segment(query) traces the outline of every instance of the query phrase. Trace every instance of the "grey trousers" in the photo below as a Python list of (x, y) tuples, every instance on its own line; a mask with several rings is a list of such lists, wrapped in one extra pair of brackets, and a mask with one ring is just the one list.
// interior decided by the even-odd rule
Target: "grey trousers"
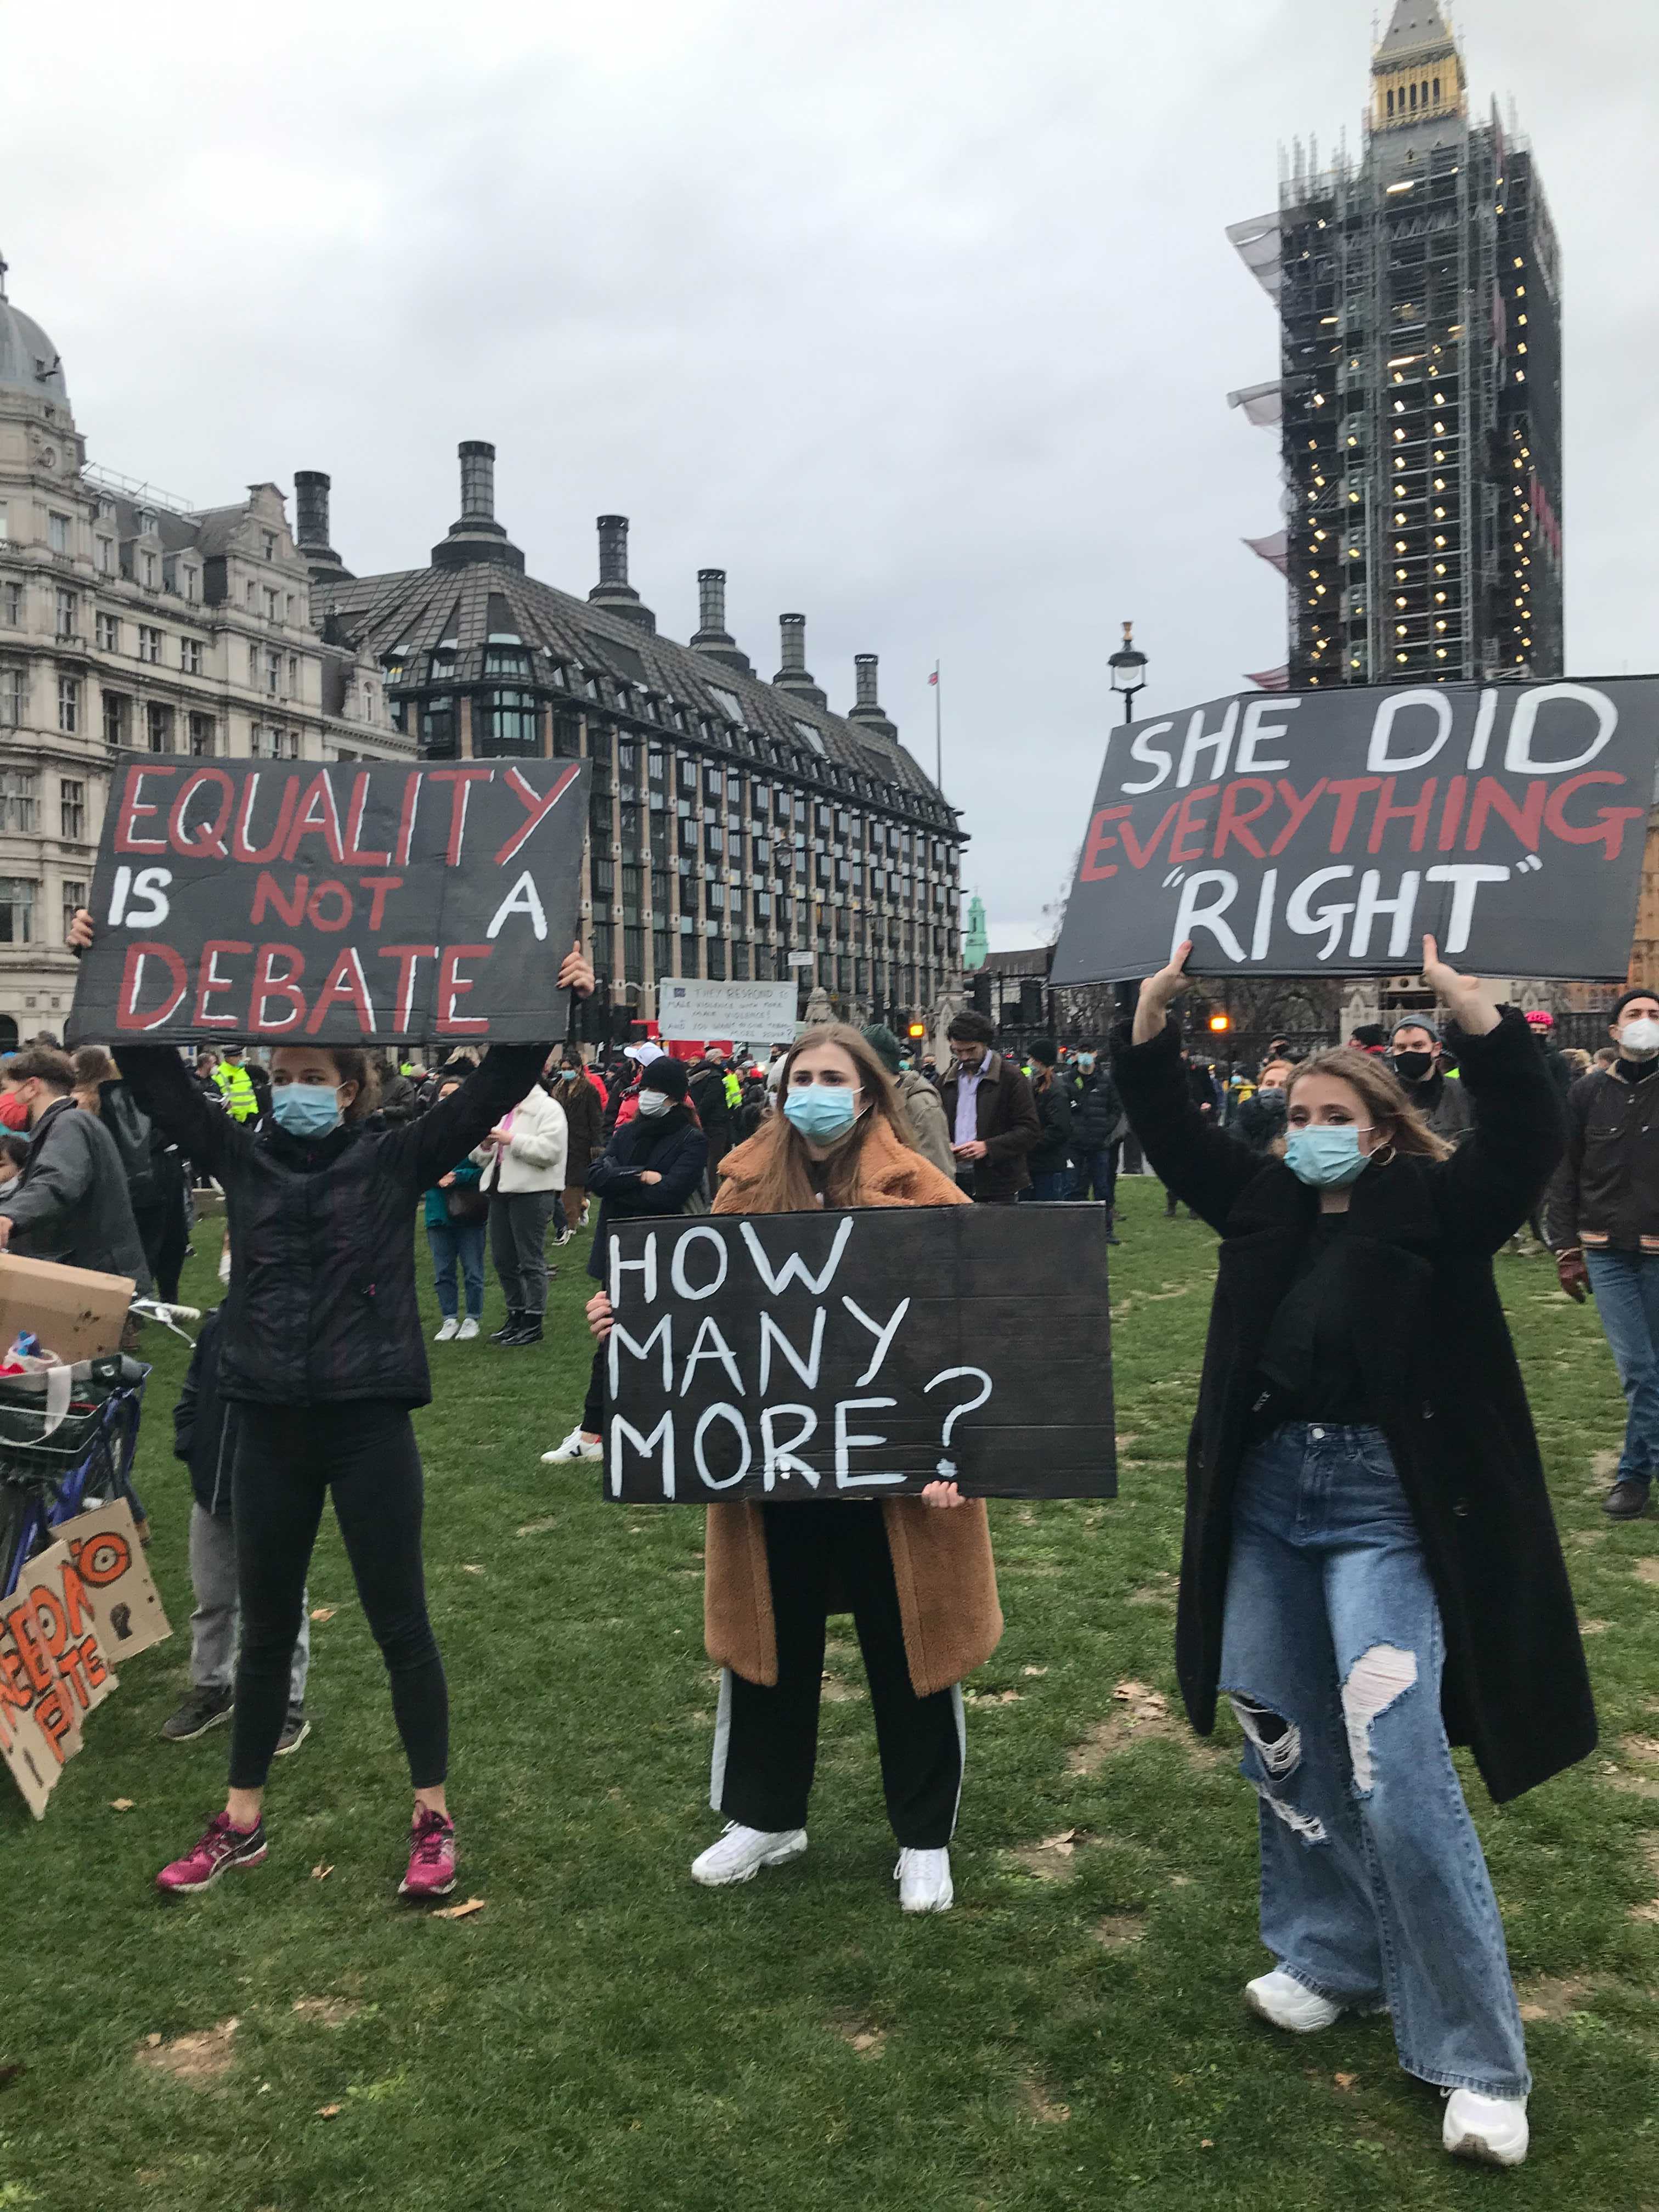
[(508, 1309), (540, 1319), (545, 1310), (548, 1273), (544, 1243), (559, 1194), (554, 1190), (490, 1194), (489, 1220), (491, 1255)]
[[(189, 1564), (196, 1605), (191, 1615), (191, 1680), (194, 1687), (228, 1691), (233, 1687), (240, 1628), (234, 1522), (193, 1503), (189, 1536)], [(308, 1594), (302, 1594), (300, 1633), (293, 1656), (289, 1700), (295, 1707), (303, 1704), (310, 1655)]]

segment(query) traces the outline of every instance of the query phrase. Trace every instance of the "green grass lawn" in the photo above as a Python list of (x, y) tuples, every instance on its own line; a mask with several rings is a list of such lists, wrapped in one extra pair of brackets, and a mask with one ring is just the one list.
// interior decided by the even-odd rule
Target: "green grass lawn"
[[(803, 1862), (727, 1893), (697, 1890), (686, 1865), (719, 1826), (705, 1805), (715, 1682), (701, 1643), (701, 1513), (603, 1504), (594, 1468), (544, 1469), (538, 1455), (570, 1427), (586, 1375), (584, 1238), (562, 1252), (548, 1343), (532, 1352), (434, 1346), (439, 1401), (418, 1419), (427, 1468), (428, 1584), (451, 1680), (462, 1887), (484, 1910), (447, 1923), (398, 1906), (408, 1792), (381, 1673), (331, 1522), (314, 1564), (313, 1737), (274, 1774), (268, 1863), (190, 1903), (163, 1903), (151, 1878), (222, 1802), (225, 1732), (175, 1748), (156, 1735), (186, 1682), (188, 1482), (167, 1450), (183, 1346), (158, 1349), (139, 1472), (174, 1639), (130, 1664), (40, 1825), (0, 1796), (0, 1887), (7, 1951), (0, 2063), (27, 2068), (0, 2091), (0, 2208), (154, 2212), (1037, 2212), (1055, 2207), (1440, 2207), (1508, 2199), (1583, 2212), (1659, 2204), (1659, 1522), (1613, 1528), (1596, 1509), (1622, 1409), (1594, 1310), (1569, 1305), (1543, 1259), (1499, 1261), (1589, 1639), (1604, 1747), (1575, 1771), (1499, 1812), (1471, 1784), (1530, 2022), (1534, 2154), (1518, 2176), (1453, 2166), (1438, 2149), (1438, 2098), (1398, 2072), (1386, 2021), (1346, 2021), (1317, 2039), (1281, 2039), (1244, 2015), (1239, 1988), (1267, 1963), (1255, 1936), (1255, 1809), (1230, 1736), (1201, 1745), (1178, 1718), (1170, 1650), (1183, 1444), (1206, 1323), (1214, 1240), (1146, 1182), (1131, 1183), (1114, 1285), (1122, 1495), (1115, 1502), (992, 1506), (1007, 1636), (969, 1688), (969, 1747), (951, 1916), (909, 1922), (897, 1912), (868, 1710), (849, 1622), (833, 1633), (811, 1849)], [(204, 1234), (184, 1291), (210, 1304), (217, 1235)]]

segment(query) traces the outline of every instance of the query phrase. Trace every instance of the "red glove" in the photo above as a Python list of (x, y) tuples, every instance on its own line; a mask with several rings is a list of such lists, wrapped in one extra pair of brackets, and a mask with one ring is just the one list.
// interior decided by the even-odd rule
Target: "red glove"
[(1557, 1255), (1558, 1275), (1561, 1288), (1577, 1303), (1584, 1303), (1589, 1289), (1588, 1267), (1579, 1249), (1572, 1248)]

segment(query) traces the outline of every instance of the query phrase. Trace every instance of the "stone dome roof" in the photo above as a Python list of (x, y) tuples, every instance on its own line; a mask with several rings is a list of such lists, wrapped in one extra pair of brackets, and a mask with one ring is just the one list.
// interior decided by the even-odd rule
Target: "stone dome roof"
[(29, 317), (18, 310), (0, 289), (0, 389), (15, 389), (69, 404), (66, 381), (57, 348), (41, 327)]

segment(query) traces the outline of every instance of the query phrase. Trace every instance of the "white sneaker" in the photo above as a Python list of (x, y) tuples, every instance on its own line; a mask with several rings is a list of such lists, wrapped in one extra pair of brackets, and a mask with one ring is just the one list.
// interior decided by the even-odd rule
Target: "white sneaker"
[(1526, 2158), (1530, 2137), (1525, 2099), (1498, 2100), (1462, 2087), (1451, 2092), (1445, 2107), (1442, 2140), (1448, 2154), (1501, 2166), (1519, 2166)]
[(760, 1832), (736, 1822), (728, 1823), (720, 1839), (694, 1860), (690, 1871), (694, 1881), (708, 1887), (746, 1882), (764, 1868), (783, 1864), (805, 1853), (808, 1839), (804, 1828), (781, 1832)]
[(1310, 2033), (1332, 2026), (1340, 2015), (1342, 2008), (1333, 2001), (1316, 1993), (1285, 1972), (1277, 1969), (1247, 1984), (1244, 1994), (1248, 2007), (1274, 2027), (1293, 2033)]
[(445, 1319), (434, 1335), (434, 1342), (447, 1342), (456, 1338), (459, 1333), (459, 1322), (456, 1317), (451, 1316)]
[(542, 1463), (561, 1464), (580, 1461), (597, 1461), (603, 1457), (603, 1447), (599, 1442), (587, 1440), (579, 1425), (556, 1447), (541, 1455)]
[(902, 1848), (893, 1877), (899, 1882), (901, 1908), (906, 1913), (942, 1912), (951, 1909), (954, 1895), (948, 1850)]
[(459, 1340), (475, 1340), (479, 1333), (479, 1324), (477, 1319), (470, 1316), (461, 1321), (456, 1334)]

